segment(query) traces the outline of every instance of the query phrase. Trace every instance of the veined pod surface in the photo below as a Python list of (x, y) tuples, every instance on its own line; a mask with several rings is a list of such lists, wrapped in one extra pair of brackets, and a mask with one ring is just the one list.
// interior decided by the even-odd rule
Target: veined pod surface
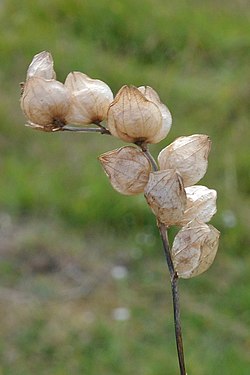
[(126, 142), (137, 142), (156, 143), (165, 137), (165, 132), (162, 133), (163, 125), (163, 120), (161, 111), (156, 103), (146, 98), (139, 89), (133, 86), (128, 86), (124, 85), (119, 91), (115, 97), (114, 101), (111, 104), (108, 111), (108, 127), (112, 135)]
[(115, 190), (123, 194), (128, 195), (133, 195), (138, 194), (143, 192), (149, 178), (149, 174), (151, 170), (151, 166), (149, 161), (142, 151), (135, 147), (130, 146), (126, 146), (121, 148), (102, 154), (99, 158), (103, 168), (110, 180), (111, 184)]
[(210, 221), (213, 216), (216, 212), (216, 202), (217, 194), (216, 190), (207, 188), (206, 186), (196, 185), (185, 188), (187, 200), (186, 208), (183, 216), (179, 224), (179, 225), (184, 226), (189, 222), (195, 219), (201, 222), (206, 223)]
[(71, 98), (70, 109), (66, 119), (68, 123), (79, 125), (87, 125), (93, 123), (100, 122), (106, 119), (109, 106), (113, 100), (113, 93), (107, 84), (101, 80), (89, 78), (86, 74), (79, 72), (70, 72), (65, 81), (65, 85), (71, 93)]
[(145, 98), (151, 101), (157, 105), (161, 113), (162, 117), (162, 126), (158, 133), (155, 135), (154, 139), (154, 143), (160, 142), (160, 141), (166, 137), (170, 130), (172, 123), (172, 117), (170, 112), (166, 105), (162, 103), (158, 94), (152, 87), (148, 86), (142, 86), (138, 87), (139, 91), (145, 96)]
[(41, 77), (45, 79), (56, 79), (56, 74), (54, 70), (53, 65), (54, 65), (52, 55), (48, 52), (46, 50), (35, 55), (32, 60), (28, 68), (27, 73), (26, 79), (28, 79), (34, 76), (39, 77)]
[(22, 110), (27, 118), (30, 126), (39, 128), (46, 131), (53, 130), (64, 126), (66, 122), (66, 116), (69, 110), (70, 102), (70, 95), (66, 87), (61, 82), (54, 80), (47, 80), (43, 78), (34, 76), (28, 79), (24, 85), (23, 93), (20, 100)]
[(219, 243), (220, 232), (211, 225), (208, 225), (194, 220), (181, 229), (177, 234), (174, 240), (171, 252), (172, 252), (172, 258), (175, 270), (180, 278), (190, 278), (198, 275), (206, 271), (212, 264), (216, 255)]
[(158, 159), (159, 165), (161, 170), (172, 168), (177, 170), (181, 174), (183, 181), (185, 187), (193, 185), (197, 183), (205, 174), (207, 169), (208, 163), (208, 156), (210, 151), (211, 145), (210, 138), (206, 135), (199, 134), (195, 134), (195, 135), (179, 137), (173, 142), (165, 148), (159, 153)]
[(172, 169), (168, 169), (168, 170), (153, 172), (150, 173), (148, 184), (146, 185), (144, 193), (146, 199), (151, 209), (160, 222), (167, 226), (174, 225), (180, 221), (184, 213), (186, 205), (186, 195), (183, 184), (182, 179), (178, 172)]

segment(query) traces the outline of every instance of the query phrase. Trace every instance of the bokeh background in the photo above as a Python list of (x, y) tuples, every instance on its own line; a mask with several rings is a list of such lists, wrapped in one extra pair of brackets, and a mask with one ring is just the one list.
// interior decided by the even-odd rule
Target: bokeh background
[(154, 155), (178, 136), (199, 133), (210, 134), (213, 143), (208, 171), (201, 183), (218, 190), (218, 212), (212, 222), (221, 232), (220, 248), (215, 262), (209, 271), (197, 278), (180, 281), (184, 341), (188, 374), (197, 375), (250, 374), (250, 205), (249, 145), (250, 9), (248, 0), (167, 1), (163, 0), (100, 0), (96, 1), (64, 0), (0, 0), (0, 234), (0, 332), (0, 375), (73, 375), (116, 374), (161, 375), (178, 373), (173, 327), (169, 278), (154, 220), (142, 196), (126, 197), (113, 191), (97, 160), (97, 155), (123, 145), (120, 141), (107, 136), (62, 133), (48, 134), (24, 128), (25, 119), (19, 107), (19, 83), (25, 79), (27, 68), (34, 54), (46, 49), (53, 54), (58, 79), (63, 81), (70, 71), (78, 70), (107, 82), (115, 93), (123, 84), (148, 85), (154, 87), (173, 114), (173, 126), (167, 139), (150, 148)]

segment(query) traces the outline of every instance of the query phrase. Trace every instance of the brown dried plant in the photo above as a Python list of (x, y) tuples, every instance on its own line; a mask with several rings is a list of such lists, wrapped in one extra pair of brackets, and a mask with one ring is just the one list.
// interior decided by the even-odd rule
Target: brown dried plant
[[(115, 97), (107, 84), (97, 79), (93, 79), (80, 72), (69, 73), (64, 84), (56, 80), (52, 56), (46, 50), (34, 56), (28, 68), (26, 80), (22, 86), (21, 107), (27, 119), (27, 125), (35, 129), (46, 131), (70, 131), (93, 132), (110, 135), (133, 144), (101, 154), (99, 160), (113, 188), (122, 194), (131, 195), (144, 193), (146, 201), (156, 218), (170, 274), (173, 302), (175, 333), (180, 372), (180, 375), (186, 375), (181, 329), (178, 278), (190, 278), (200, 274), (208, 269), (214, 260), (219, 244), (219, 231), (211, 225), (206, 224), (216, 212), (216, 191), (197, 184), (206, 173), (211, 142), (207, 135), (199, 134), (180, 137), (163, 149), (159, 154), (157, 163), (149, 151), (149, 144), (158, 143), (166, 137), (171, 127), (172, 118), (168, 109), (161, 101), (155, 90), (148, 86), (137, 87), (124, 85), (118, 92)], [(167, 229), (171, 226), (181, 227), (170, 248)]]

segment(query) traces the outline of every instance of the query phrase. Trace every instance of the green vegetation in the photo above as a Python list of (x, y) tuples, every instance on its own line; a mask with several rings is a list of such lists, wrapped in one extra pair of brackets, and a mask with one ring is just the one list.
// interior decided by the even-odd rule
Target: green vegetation
[[(212, 223), (222, 232), (219, 253), (213, 266), (205, 275), (180, 283), (185, 347), (188, 375), (249, 374), (250, 368), (250, 277), (249, 232), (250, 202), (249, 105), (250, 11), (247, 2), (236, 0), (220, 1), (210, 0), (204, 1), (126, 0), (70, 1), (66, 0), (6, 1), (0, 3), (0, 154), (1, 183), (0, 188), (0, 296), (1, 302), (0, 375), (61, 375), (128, 374), (149, 375), (178, 374), (172, 322), (172, 311), (167, 271), (153, 218), (142, 197), (124, 197), (113, 191), (97, 160), (98, 155), (121, 145), (119, 141), (106, 136), (75, 134), (49, 134), (37, 132), (24, 127), (25, 120), (19, 107), (19, 82), (25, 79), (25, 72), (33, 55), (43, 50), (49, 50), (54, 58), (58, 79), (63, 81), (70, 70), (80, 70), (92, 77), (105, 80), (115, 93), (123, 84), (150, 85), (158, 91), (161, 98), (170, 108), (174, 121), (168, 138), (150, 149), (156, 157), (159, 150), (178, 136), (199, 133), (210, 134), (213, 143), (208, 172), (201, 183), (218, 190), (218, 212)], [(122, 305), (130, 309), (131, 319), (121, 322), (113, 319), (112, 310)], [(128, 277), (118, 281), (111, 277), (112, 267), (118, 263), (128, 268)]]

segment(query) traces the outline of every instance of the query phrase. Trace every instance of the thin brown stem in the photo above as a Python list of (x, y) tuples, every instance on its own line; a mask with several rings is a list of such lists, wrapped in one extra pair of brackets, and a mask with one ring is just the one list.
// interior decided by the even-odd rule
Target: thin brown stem
[(92, 123), (96, 125), (100, 128), (106, 133), (107, 130), (109, 133), (110, 134), (111, 134), (101, 122), (99, 121), (95, 121)]
[(174, 267), (171, 256), (169, 244), (167, 234), (167, 229), (164, 224), (158, 222), (158, 226), (162, 241), (165, 255), (168, 267), (170, 273), (172, 293), (174, 316), (175, 333), (177, 350), (180, 370), (180, 375), (186, 375), (184, 355), (182, 335), (181, 325), (180, 312), (180, 307), (178, 287), (178, 276), (174, 269)]
[[(184, 355), (182, 335), (180, 313), (180, 307), (178, 287), (178, 276), (175, 271), (171, 256), (168, 238), (167, 235), (167, 229), (164, 224), (158, 222), (158, 225), (163, 245), (165, 255), (168, 266), (171, 281), (172, 297), (173, 302), (174, 318), (175, 334), (178, 357), (180, 371), (180, 375), (186, 375)], [(153, 171), (158, 171), (159, 169), (157, 164), (155, 160), (151, 154), (146, 143), (137, 143), (141, 148), (145, 155), (147, 157), (151, 164)]]
[(69, 126), (65, 126), (60, 129), (63, 131), (76, 132), (95, 133), (99, 133), (109, 135), (111, 135), (110, 131), (104, 127), (103, 126), (97, 127), (79, 127)]
[(150, 152), (148, 148), (148, 144), (143, 142), (135, 142), (141, 149), (142, 150), (149, 161), (152, 167), (153, 171), (158, 171), (158, 166), (154, 158)]

